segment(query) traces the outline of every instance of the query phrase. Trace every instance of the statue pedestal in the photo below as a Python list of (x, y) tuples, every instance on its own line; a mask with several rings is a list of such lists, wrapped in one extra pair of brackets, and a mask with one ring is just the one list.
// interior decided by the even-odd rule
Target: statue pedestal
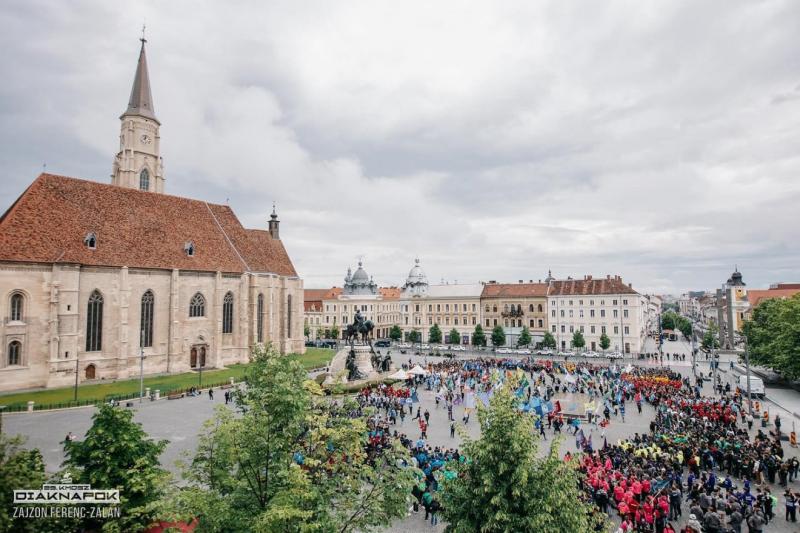
[(366, 377), (370, 377), (376, 373), (372, 365), (371, 358), (371, 349), (369, 345), (358, 345), (358, 344), (353, 347), (355, 354), (355, 360), (358, 370)]

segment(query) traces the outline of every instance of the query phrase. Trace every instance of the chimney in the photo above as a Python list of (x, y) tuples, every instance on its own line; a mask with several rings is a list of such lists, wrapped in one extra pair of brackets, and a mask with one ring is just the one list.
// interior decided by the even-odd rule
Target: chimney
[(587, 275), (586, 278), (588, 280), (592, 280), (592, 275)]
[(607, 280), (610, 280), (611, 278), (611, 276), (607, 274)]
[(517, 281), (519, 282), (517, 283), (522, 284), (523, 282), (523, 280), (521, 279)]

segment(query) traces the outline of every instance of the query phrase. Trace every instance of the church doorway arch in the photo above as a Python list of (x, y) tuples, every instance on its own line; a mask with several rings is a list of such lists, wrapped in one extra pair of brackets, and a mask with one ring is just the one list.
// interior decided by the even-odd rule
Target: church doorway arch
[(190, 368), (205, 368), (206, 364), (207, 345), (196, 345), (191, 348), (190, 355)]
[(89, 364), (85, 369), (85, 379), (90, 380), (91, 380), (95, 379), (96, 375), (96, 366), (93, 364)]

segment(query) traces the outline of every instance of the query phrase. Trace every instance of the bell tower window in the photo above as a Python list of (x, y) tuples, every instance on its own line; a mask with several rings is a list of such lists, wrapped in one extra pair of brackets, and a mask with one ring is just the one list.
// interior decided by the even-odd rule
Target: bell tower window
[(96, 249), (97, 243), (97, 237), (95, 233), (91, 232), (86, 235), (86, 236), (84, 240), (85, 245), (90, 249)]
[(140, 173), (139, 178), (139, 189), (145, 191), (149, 191), (150, 176), (148, 171), (145, 167)]

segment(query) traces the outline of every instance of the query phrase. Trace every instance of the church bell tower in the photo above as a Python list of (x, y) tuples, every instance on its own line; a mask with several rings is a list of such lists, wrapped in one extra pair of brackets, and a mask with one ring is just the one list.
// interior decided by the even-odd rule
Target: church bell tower
[(164, 193), (163, 161), (160, 155), (160, 139), (159, 130), (160, 124), (154, 113), (145, 48), (144, 30), (143, 32), (140, 52), (132, 89), (127, 109), (121, 116), (120, 149), (113, 162), (112, 184), (119, 186), (159, 193)]

